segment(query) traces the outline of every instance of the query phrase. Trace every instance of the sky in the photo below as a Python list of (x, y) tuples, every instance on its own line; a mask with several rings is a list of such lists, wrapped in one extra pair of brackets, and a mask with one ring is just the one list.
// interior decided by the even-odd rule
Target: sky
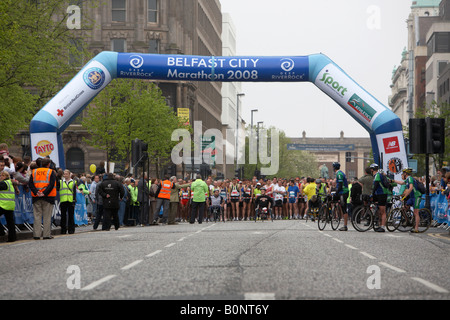
[[(401, 62), (402, 53), (407, 44), (407, 26), (406, 21), (411, 11), (412, 0), (279, 0), (275, 1), (261, 0), (220, 0), (223, 13), (229, 13), (236, 28), (237, 39), (236, 56), (304, 56), (319, 53), (323, 53), (331, 59), (361, 86), (387, 107), (392, 83), (392, 72)], [(363, 128), (337, 104), (311, 83), (242, 83), (242, 92), (246, 95), (241, 99), (244, 109), (243, 118), (249, 124), (251, 120), (251, 109), (259, 109), (254, 115), (254, 123), (262, 121), (267, 128), (273, 126), (284, 131), (288, 137), (301, 137), (304, 130), (308, 137), (338, 137), (343, 130), (345, 137), (369, 137), (367, 131)]]

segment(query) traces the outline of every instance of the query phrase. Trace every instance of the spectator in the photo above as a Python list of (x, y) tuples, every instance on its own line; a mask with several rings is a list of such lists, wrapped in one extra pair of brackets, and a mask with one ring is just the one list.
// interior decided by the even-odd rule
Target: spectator
[(140, 204), (139, 217), (140, 224), (141, 226), (145, 226), (149, 224), (149, 191), (150, 187), (148, 179), (148, 174), (144, 172), (143, 178), (138, 181), (138, 187), (137, 200)]

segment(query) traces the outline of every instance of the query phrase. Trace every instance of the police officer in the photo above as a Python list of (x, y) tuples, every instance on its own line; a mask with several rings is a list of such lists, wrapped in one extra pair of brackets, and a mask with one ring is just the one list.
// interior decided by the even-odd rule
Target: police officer
[(115, 230), (118, 230), (120, 227), (120, 223), (119, 219), (118, 212), (120, 205), (120, 200), (124, 197), (125, 193), (121, 183), (115, 179), (113, 173), (108, 173), (98, 188), (99, 188), (98, 193), (103, 199), (104, 221), (104, 226), (103, 230), (109, 231), (111, 227), (111, 217), (114, 222)]

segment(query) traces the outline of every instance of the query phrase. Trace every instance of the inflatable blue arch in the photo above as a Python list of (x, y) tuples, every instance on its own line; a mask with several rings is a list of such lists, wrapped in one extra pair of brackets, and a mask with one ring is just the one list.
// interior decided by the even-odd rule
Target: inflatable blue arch
[(329, 58), (324, 55), (264, 57), (263, 56), (215, 57), (176, 55), (163, 55), (128, 53), (102, 52), (92, 60), (51, 100), (34, 117), (30, 126), (33, 159), (49, 155), (59, 168), (65, 165), (63, 144), (61, 135), (70, 124), (113, 79), (118, 78), (160, 80), (238, 82), (312, 82), (346, 111), (362, 126), (369, 132), (372, 143), (374, 160), (382, 166), (389, 173), (397, 175), (408, 165), (401, 120), (391, 111), (361, 87)]

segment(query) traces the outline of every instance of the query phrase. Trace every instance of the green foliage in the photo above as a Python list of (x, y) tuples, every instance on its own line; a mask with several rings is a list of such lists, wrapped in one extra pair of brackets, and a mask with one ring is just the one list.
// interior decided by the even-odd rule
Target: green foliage
[(0, 141), (8, 141), (20, 130), (25, 128), (34, 114), (72, 78), (78, 66), (69, 65), (69, 54), (73, 57), (86, 57), (87, 53), (80, 44), (75, 45), (75, 34), (68, 29), (66, 23), (68, 15), (66, 11), (67, 5), (66, 1), (54, 0), (37, 1), (25, 0), (1, 0), (0, 5), (0, 108), (1, 112)]
[[(317, 160), (314, 154), (304, 151), (288, 150), (287, 145), (291, 143), (284, 132), (274, 128), (270, 128), (267, 132), (269, 138), (271, 134), (270, 131), (275, 130), (279, 131), (279, 158), (280, 164), (278, 172), (274, 175), (267, 178), (277, 177), (290, 179), (289, 178), (308, 176), (313, 177), (319, 177), (320, 174)], [(244, 168), (245, 178), (250, 179), (252, 178), (257, 167), (260, 171), (264, 167), (270, 167), (262, 165), (259, 161), (259, 155), (258, 158), (258, 165), (249, 164), (248, 157)], [(249, 140), (247, 136), (246, 151), (246, 155), (249, 156)], [(268, 147), (269, 157), (271, 151), (269, 142)]]
[(83, 119), (83, 125), (92, 137), (85, 142), (96, 148), (107, 151), (108, 155), (108, 161), (116, 161), (129, 160), (131, 156), (131, 141), (137, 138), (149, 144), (148, 152), (150, 159), (153, 163), (159, 165), (163, 159), (169, 158), (172, 150), (176, 143), (171, 141), (172, 131), (183, 127), (173, 110), (167, 106), (161, 91), (155, 84), (139, 80), (117, 79), (102, 91), (88, 108), (88, 116)]

